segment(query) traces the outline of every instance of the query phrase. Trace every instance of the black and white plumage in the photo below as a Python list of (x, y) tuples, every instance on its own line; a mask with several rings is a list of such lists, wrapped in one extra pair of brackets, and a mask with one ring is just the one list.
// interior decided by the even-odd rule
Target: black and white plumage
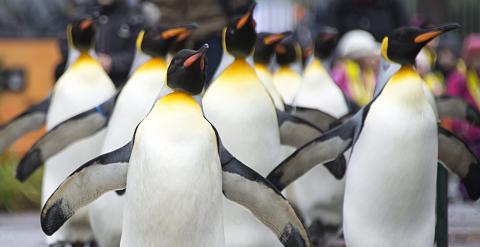
[[(377, 88), (374, 100), (364, 107), (349, 120), (305, 145), (288, 158), (267, 177), (281, 189), (317, 164), (337, 159), (347, 148), (353, 147), (348, 167), (335, 164), (335, 169), (329, 168), (339, 176), (346, 171), (346, 189), (344, 209), (344, 232), (347, 246), (375, 246), (379, 245), (398, 246), (427, 246), (433, 244), (435, 220), (435, 188), (437, 159), (448, 167), (453, 165), (453, 171), (463, 171), (460, 176), (470, 189), (469, 194), (474, 196), (479, 187), (472, 182), (479, 177), (478, 161), (463, 143), (442, 131), (438, 131), (436, 114), (424, 91), (423, 81), (409, 63), (413, 58), (404, 56), (415, 55), (421, 47), (434, 37), (444, 32), (457, 28), (457, 25), (446, 25), (441, 27), (424, 30), (409, 28), (398, 29), (385, 39), (382, 45), (382, 54), (385, 59), (404, 64), (399, 71), (395, 67), (387, 68), (384, 74), (393, 73), (391, 77), (379, 83), (381, 87)], [(457, 157), (458, 163), (452, 163), (451, 157)], [(395, 49), (406, 50), (401, 52)]]
[(116, 101), (118, 94), (118, 92), (108, 100), (96, 107), (87, 111), (81, 113), (71, 118), (66, 120), (53, 128), (45, 135), (38, 140), (36, 142), (25, 155), (20, 162), (17, 168), (16, 178), (23, 182), (39, 167), (48, 159), (62, 150), (69, 145), (80, 139), (93, 135), (106, 127)]
[[(168, 70), (167, 85), (171, 88), (175, 88), (173, 92), (159, 99), (145, 119), (138, 125), (132, 141), (122, 148), (89, 161), (67, 178), (51, 197), (42, 211), (42, 226), (47, 234), (51, 234), (57, 229), (78, 209), (92, 201), (106, 191), (126, 188), (121, 246), (225, 246), (223, 231), (223, 202), (221, 196), (222, 192), (228, 198), (246, 207), (271, 229), (284, 246), (310, 246), (305, 230), (286, 199), (265, 179), (236, 159), (224, 148), (214, 128), (205, 118), (199, 105), (192, 96), (198, 92), (195, 83), (204, 82), (204, 48), (196, 52), (185, 50), (180, 52), (174, 57)], [(79, 187), (86, 187), (79, 192)]]

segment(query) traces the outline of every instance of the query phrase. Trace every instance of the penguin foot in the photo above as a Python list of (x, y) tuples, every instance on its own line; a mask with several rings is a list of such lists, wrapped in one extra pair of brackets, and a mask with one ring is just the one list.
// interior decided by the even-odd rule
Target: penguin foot
[(323, 223), (320, 219), (316, 219), (312, 221), (312, 223), (308, 226), (307, 230), (310, 238), (311, 244), (312, 247), (321, 247), (330, 246), (329, 241), (334, 239), (341, 238), (339, 235), (339, 226), (335, 225), (327, 225)]
[(314, 220), (307, 229), (308, 234), (310, 238), (311, 246), (314, 247), (321, 247), (325, 246), (326, 242), (325, 235), (325, 231), (323, 223), (319, 220)]

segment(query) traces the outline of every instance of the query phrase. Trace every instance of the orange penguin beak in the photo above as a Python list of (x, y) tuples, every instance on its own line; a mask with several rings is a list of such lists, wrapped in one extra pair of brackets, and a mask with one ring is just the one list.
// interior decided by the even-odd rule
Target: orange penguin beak
[(94, 21), (90, 19), (85, 19), (87, 20), (83, 20), (80, 24), (80, 26), (79, 26), (81, 30), (84, 30), (88, 28), (94, 24)]
[(241, 29), (246, 24), (253, 14), (253, 12), (256, 6), (256, 3), (255, 3), (250, 7), (249, 11), (244, 14), (237, 23), (236, 27), (237, 29)]
[(447, 24), (439, 27), (435, 27), (430, 29), (423, 33), (416, 36), (414, 40), (415, 43), (420, 43), (427, 42), (444, 33), (462, 27), (458, 24), (455, 23), (451, 24)]
[[(209, 47), (208, 44), (205, 44), (194, 54), (184, 61), (183, 66), (184, 68), (188, 68), (189, 67), (199, 59), (202, 59)], [(204, 62), (202, 61), (201, 66), (202, 71), (204, 68)]]

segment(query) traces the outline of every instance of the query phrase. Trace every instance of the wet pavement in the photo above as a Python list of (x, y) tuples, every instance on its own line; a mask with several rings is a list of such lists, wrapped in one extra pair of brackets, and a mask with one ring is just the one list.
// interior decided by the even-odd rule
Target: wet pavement
[[(39, 213), (31, 212), (32, 213), (13, 214), (0, 214), (0, 247), (47, 247), (44, 243), (44, 236), (41, 230), (39, 222)], [(449, 207), (449, 235), (450, 247), (480, 247), (480, 204), (456, 204)], [(345, 246), (339, 241), (335, 241), (334, 246)]]

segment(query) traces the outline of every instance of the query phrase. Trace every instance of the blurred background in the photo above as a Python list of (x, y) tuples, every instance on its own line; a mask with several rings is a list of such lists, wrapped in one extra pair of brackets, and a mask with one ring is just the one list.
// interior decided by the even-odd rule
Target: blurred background
[[(66, 37), (65, 30), (69, 21), (80, 13), (88, 13), (99, 18), (100, 25), (105, 25), (105, 38), (96, 41), (100, 48), (97, 53), (105, 55), (101, 63), (115, 82), (119, 84), (126, 79), (127, 73), (112, 63), (116, 56), (122, 57), (121, 51), (133, 52), (135, 35), (141, 25), (154, 23), (162, 19), (162, 10), (150, 1), (130, 0), (116, 0), (113, 8), (103, 4), (101, 0), (0, 0), (0, 123), (4, 123), (25, 110), (28, 106), (41, 100), (48, 95), (49, 91), (56, 80), (63, 73), (66, 57)], [(404, 25), (426, 26), (446, 22), (458, 22), (463, 28), (442, 40), (433, 42), (430, 47), (435, 56), (427, 54), (418, 62), (421, 70), (425, 67), (423, 74), (439, 72), (443, 85), (434, 93), (439, 96), (447, 92), (446, 80), (454, 68), (469, 67), (459, 60), (462, 55), (462, 42), (468, 35), (480, 32), (480, 1), (476, 0), (257, 0), (258, 4), (255, 14), (257, 22), (257, 31), (279, 32), (293, 29), (300, 40), (309, 40), (320, 26), (329, 26), (337, 28), (341, 39), (343, 34), (356, 29), (368, 31), (377, 43), (392, 29)], [(14, 179), (14, 172), (18, 160), (45, 130), (41, 130), (27, 135), (16, 143), (9, 151), (0, 157), (0, 213), (38, 210), (39, 205), (42, 170), (37, 171), (33, 177), (23, 184)], [(479, 210), (452, 209), (451, 212), (458, 214), (449, 221), (455, 231), (455, 223), (461, 228), (465, 222), (471, 222), (469, 227), (474, 229), (464, 234), (453, 235), (449, 241), (457, 242), (480, 241), (480, 221)], [(109, 47), (109, 36), (125, 38), (125, 44), (117, 49)], [(341, 81), (342, 72), (336, 73), (334, 68), (333, 77)], [(339, 57), (349, 55), (340, 49), (335, 56)], [(478, 148), (480, 139), (474, 139), (470, 142)], [(480, 38), (475, 43), (480, 47)], [(119, 12), (123, 19), (118, 19)], [(223, 3), (229, 0), (218, 0)], [(0, 229), (3, 222), (0, 218)], [(178, 0), (180, 5), (184, 0)]]

